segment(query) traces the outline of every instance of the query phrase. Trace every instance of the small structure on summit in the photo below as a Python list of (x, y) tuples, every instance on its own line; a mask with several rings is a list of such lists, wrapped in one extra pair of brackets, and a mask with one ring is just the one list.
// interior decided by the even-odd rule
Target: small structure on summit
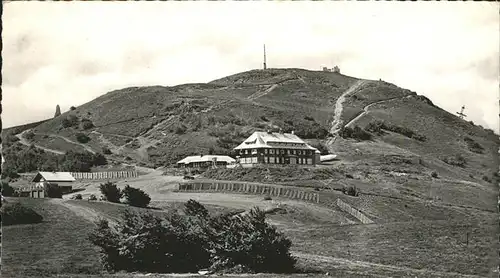
[(340, 73), (340, 69), (337, 65), (333, 68), (333, 72), (336, 73)]
[(313, 166), (320, 163), (320, 151), (308, 144), (292, 132), (290, 133), (283, 133), (281, 130), (279, 133), (267, 132), (262, 132), (256, 131), (242, 143), (233, 150), (239, 152), (239, 163), (244, 167), (251, 167), (256, 164), (283, 165), (304, 165)]

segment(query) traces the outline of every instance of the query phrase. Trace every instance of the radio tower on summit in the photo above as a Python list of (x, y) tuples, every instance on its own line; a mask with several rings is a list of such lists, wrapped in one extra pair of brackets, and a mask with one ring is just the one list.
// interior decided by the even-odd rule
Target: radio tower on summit
[(264, 45), (264, 54), (263, 69), (266, 70), (267, 69), (266, 60), (266, 52), (265, 43)]

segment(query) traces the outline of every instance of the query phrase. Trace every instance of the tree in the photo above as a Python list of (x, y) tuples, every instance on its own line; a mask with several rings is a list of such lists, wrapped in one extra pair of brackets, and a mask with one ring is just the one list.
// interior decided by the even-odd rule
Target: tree
[(119, 203), (122, 196), (123, 196), (123, 192), (119, 189), (115, 183), (109, 182), (107, 182), (103, 184), (100, 184), (100, 190), (102, 194), (106, 197), (107, 201), (115, 203)]
[(196, 201), (192, 199), (191, 199), (186, 203), (184, 205), (184, 211), (186, 214), (186, 215), (202, 217), (203, 218), (208, 217), (209, 214), (208, 211), (203, 205)]
[(144, 208), (148, 206), (151, 199), (149, 195), (143, 191), (143, 190), (131, 187), (127, 184), (122, 192), (122, 193), (125, 197), (129, 205), (137, 207), (142, 207)]
[(86, 134), (79, 132), (75, 134), (77, 141), (81, 143), (86, 143), (90, 141), (91, 140)]
[(4, 181), (1, 181), (1, 191), (3, 196), (8, 196), (6, 197), (15, 196), (15, 192), (14, 188), (9, 185), (8, 182)]

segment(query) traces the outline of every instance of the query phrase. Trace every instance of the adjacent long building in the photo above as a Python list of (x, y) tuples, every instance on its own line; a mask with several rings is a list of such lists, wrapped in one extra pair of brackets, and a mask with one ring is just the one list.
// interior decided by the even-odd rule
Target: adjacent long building
[(234, 149), (239, 155), (239, 163), (243, 166), (250, 166), (256, 164), (300, 165), (308, 165), (312, 166), (318, 164), (320, 161), (320, 151), (308, 144), (292, 132), (292, 133), (255, 132), (242, 143)]

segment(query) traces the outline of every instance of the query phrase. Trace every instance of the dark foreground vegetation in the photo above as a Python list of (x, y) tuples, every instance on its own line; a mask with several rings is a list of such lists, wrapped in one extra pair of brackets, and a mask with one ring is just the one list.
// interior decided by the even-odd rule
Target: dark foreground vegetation
[(0, 209), (2, 225), (7, 226), (7, 225), (26, 224), (31, 224), (38, 223), (42, 222), (43, 218), (42, 216), (32, 209), (24, 206), (20, 202), (11, 203), (3, 204)]
[(283, 273), (292, 273), (295, 269), (295, 260), (289, 252), (291, 241), (274, 227), (266, 223), (264, 212), (257, 208), (252, 209), (246, 216), (233, 216), (226, 214), (214, 216), (209, 214), (208, 210), (201, 204), (193, 200), (189, 200), (184, 207), (183, 213), (173, 211), (163, 218), (150, 213), (141, 213), (125, 211), (123, 221), (115, 228), (111, 228), (107, 220), (98, 220), (96, 229), (89, 235), (90, 241), (100, 248), (102, 264), (110, 271), (144, 272), (163, 273), (181, 273), (196, 272), (202, 269), (207, 269), (211, 272), (254, 273), (262, 272)]

